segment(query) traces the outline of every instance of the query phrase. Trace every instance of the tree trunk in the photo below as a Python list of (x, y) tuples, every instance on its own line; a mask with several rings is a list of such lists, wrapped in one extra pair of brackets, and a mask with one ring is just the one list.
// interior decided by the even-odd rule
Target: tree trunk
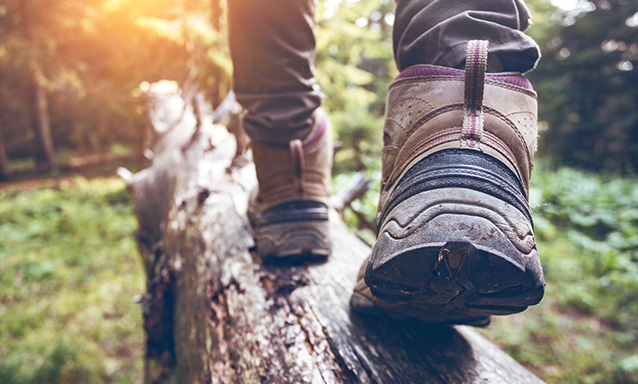
[(154, 124), (174, 126), (155, 146), (153, 166), (128, 179), (134, 195), (140, 227), (140, 248), (148, 276), (148, 292), (143, 299), (148, 346), (146, 382), (164, 382), (170, 377), (180, 383), (485, 383), (537, 383), (541, 381), (472, 329), (464, 326), (452, 327), (391, 319), (383, 316), (366, 316), (350, 311), (349, 300), (359, 267), (370, 251), (369, 247), (348, 231), (335, 213), (332, 218), (333, 253), (327, 263), (308, 265), (264, 265), (259, 255), (254, 252), (251, 231), (245, 215), (249, 191), (256, 185), (253, 164), (230, 168), (235, 150), (234, 138), (223, 127), (204, 124), (193, 128), (194, 118), (179, 114), (180, 104), (173, 96), (155, 97), (155, 112), (161, 105), (166, 115), (180, 118), (179, 122), (162, 122), (155, 116), (149, 117)]
[(48, 105), (48, 97), (46, 88), (42, 84), (41, 77), (36, 70), (34, 74), (33, 90), (34, 94), (34, 113), (36, 117), (36, 123), (35, 127), (37, 142), (37, 149), (36, 159), (37, 163), (42, 164), (49, 170), (55, 170), (57, 166), (55, 157), (54, 146), (51, 129)]
[(37, 5), (30, 1), (23, 1), (18, 4), (22, 20), (21, 27), (24, 38), (30, 43), (28, 61), (31, 91), (30, 102), (32, 106), (31, 113), (36, 118), (33, 127), (36, 134), (36, 148), (35, 159), (37, 164), (36, 169), (40, 169), (57, 170), (54, 148), (51, 130), (46, 82), (46, 78), (40, 65), (42, 61), (36, 56), (40, 43), (36, 32), (32, 23), (32, 7)]
[(2, 123), (0, 120), (0, 181), (5, 181), (9, 179), (11, 175), (11, 173), (8, 162), (8, 159), (6, 155), (6, 151), (4, 141)]

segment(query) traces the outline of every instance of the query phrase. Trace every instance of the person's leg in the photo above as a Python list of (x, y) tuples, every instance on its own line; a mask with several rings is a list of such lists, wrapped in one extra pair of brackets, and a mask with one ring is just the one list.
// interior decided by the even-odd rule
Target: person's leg
[(510, 0), (488, 1), (399, 0), (395, 28), (395, 57), (401, 72), (388, 91), (384, 137), (382, 180), (377, 227), (377, 239), (370, 260), (361, 271), (352, 300), (353, 308), (363, 310), (383, 310), (428, 321), (485, 325), (491, 315), (517, 313), (541, 300), (544, 288), (543, 276), (537, 252), (527, 197), (533, 157), (536, 149), (536, 95), (528, 81), (518, 73), (488, 73), (488, 50), (493, 71), (526, 71), (533, 68), (539, 56), (537, 45), (520, 31), (528, 24), (529, 14), (521, 1)]
[(261, 142), (285, 144), (294, 139), (304, 139), (310, 132), (314, 123), (313, 112), (321, 105), (321, 94), (318, 89), (314, 75), (313, 61), (315, 48), (314, 25), (315, 2), (311, 0), (234, 0), (228, 2), (229, 30), (229, 43), (234, 66), (234, 88), (239, 102), (246, 110), (244, 125), (250, 137)]
[(313, 60), (315, 48), (314, 27), (315, 0), (231, 0), (229, 4), (229, 39), (234, 68), (234, 88), (239, 102), (245, 110), (243, 124), (251, 140), (259, 187), (252, 196), (249, 208), (249, 218), (255, 227), (257, 251), (266, 259), (299, 258), (324, 258), (329, 255), (331, 246), (328, 236), (328, 211), (332, 162), (332, 146), (330, 124), (325, 114), (320, 108), (321, 98), (313, 73)]
[(463, 69), (466, 53), (467, 42), (471, 40), (489, 40), (490, 65), (489, 72), (503, 72), (508, 71), (525, 72), (534, 68), (541, 52), (534, 40), (523, 32), (529, 25), (531, 16), (523, 1), (519, 0), (397, 0), (396, 14), (393, 35), (395, 61), (400, 71), (415, 65), (429, 64), (447, 67)]

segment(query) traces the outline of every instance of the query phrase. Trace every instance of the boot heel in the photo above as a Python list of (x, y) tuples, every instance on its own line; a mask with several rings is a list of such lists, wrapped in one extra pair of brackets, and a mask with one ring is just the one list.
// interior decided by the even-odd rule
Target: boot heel
[(278, 223), (259, 226), (256, 231), (257, 252), (264, 257), (264, 260), (273, 262), (278, 261), (293, 260), (325, 260), (329, 255), (331, 250), (329, 238), (329, 221), (296, 221)]
[(428, 307), (440, 319), (455, 320), (516, 313), (540, 301), (544, 292), (543, 276), (534, 238), (530, 212), (526, 205), (525, 195), (514, 177), (496, 162), (479, 153), (460, 150), (451, 150), (422, 160), (399, 183), (394, 193), (396, 203), (388, 205), (381, 214), (377, 240), (365, 272), (364, 278), (373, 295), (388, 302), (407, 303), (416, 310), (421, 318), (427, 320)]

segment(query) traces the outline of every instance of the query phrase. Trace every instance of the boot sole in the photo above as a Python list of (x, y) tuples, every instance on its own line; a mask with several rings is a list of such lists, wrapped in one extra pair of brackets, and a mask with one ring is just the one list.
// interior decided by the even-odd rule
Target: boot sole
[[(402, 303), (395, 309), (399, 313), (426, 321), (456, 323), (480, 322), (492, 315), (506, 315), (520, 312), (540, 301), (544, 293), (544, 280), (536, 247), (530, 213), (520, 207), (525, 195), (512, 182), (512, 175), (497, 176), (503, 169), (482, 170), (472, 166), (449, 166), (450, 160), (458, 164), (467, 161), (467, 153), (452, 151), (442, 155), (448, 159), (425, 162), (418, 174), (408, 178), (409, 187), (420, 192), (407, 195), (383, 214), (379, 234), (364, 276), (365, 281), (374, 296), (389, 303)], [(424, 187), (433, 174), (438, 174), (436, 188)], [(468, 183), (468, 173), (472, 174), (472, 181)], [(445, 168), (444, 176), (439, 172)]]
[(297, 221), (293, 222), (269, 224), (261, 225), (256, 228), (256, 245), (257, 251), (267, 262), (318, 261), (324, 260), (329, 256), (331, 249), (329, 238), (329, 226), (328, 221)]
[[(540, 301), (544, 291), (543, 277), (535, 272), (536, 267), (528, 271), (527, 264), (537, 264), (538, 258), (531, 227), (523, 233), (515, 233), (525, 222), (522, 217), (510, 218), (518, 212), (510, 209), (509, 215), (494, 206), (500, 201), (490, 196), (476, 191), (450, 188), (435, 191), (421, 192), (398, 206), (380, 234), (374, 249), (372, 259), (366, 268), (365, 281), (375, 296), (385, 301), (407, 303), (417, 312), (425, 312), (419, 316), (428, 318), (427, 312), (434, 312), (429, 317), (435, 321), (457, 321), (495, 315), (505, 315), (520, 312)], [(431, 202), (415, 215), (409, 207), (424, 201)], [(389, 254), (383, 252), (388, 249), (397, 250)], [(406, 212), (412, 212), (412, 216), (408, 218)], [(466, 201), (476, 201), (470, 205)]]
[(265, 262), (282, 262), (289, 263), (294, 262), (317, 261), (325, 260), (331, 254), (331, 243), (329, 233), (329, 209), (321, 203), (307, 200), (287, 202), (260, 214), (254, 206), (248, 209), (248, 218), (255, 231), (256, 250), (262, 257)]

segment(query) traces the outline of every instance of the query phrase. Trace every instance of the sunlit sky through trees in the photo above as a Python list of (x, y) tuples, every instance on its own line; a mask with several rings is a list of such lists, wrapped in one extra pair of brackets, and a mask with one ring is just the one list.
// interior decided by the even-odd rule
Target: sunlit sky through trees
[[(165, 79), (196, 86), (214, 108), (232, 88), (232, 64), (228, 47), (224, 0), (0, 0), (0, 123), (8, 160), (32, 158), (38, 163), (53, 162), (35, 130), (38, 121), (49, 121), (55, 152), (62, 149), (79, 154), (107, 151), (119, 145), (134, 149), (141, 136), (142, 116), (140, 83), (148, 84)], [(602, 157), (623, 164), (635, 164), (636, 123), (638, 119), (635, 90), (638, 62), (638, 1), (631, 0), (526, 0), (535, 22), (527, 32), (538, 42), (544, 57), (536, 70), (529, 75), (539, 93), (545, 152), (562, 161), (569, 158), (571, 165), (597, 168)], [(378, 155), (386, 89), (396, 74), (392, 53), (392, 30), (394, 22), (395, 0), (319, 0), (317, 11), (317, 53), (315, 59), (318, 81), (325, 95), (324, 108), (330, 113), (341, 141), (351, 144), (359, 166), (367, 161), (363, 154)], [(589, 135), (581, 135), (584, 124), (589, 126)], [(47, 112), (50, 116), (38, 116), (37, 111)], [(40, 109), (33, 100), (41, 100)], [(600, 116), (584, 118), (588, 113)], [(637, 167), (621, 166), (629, 171)], [(592, 160), (592, 150), (599, 155)]]

